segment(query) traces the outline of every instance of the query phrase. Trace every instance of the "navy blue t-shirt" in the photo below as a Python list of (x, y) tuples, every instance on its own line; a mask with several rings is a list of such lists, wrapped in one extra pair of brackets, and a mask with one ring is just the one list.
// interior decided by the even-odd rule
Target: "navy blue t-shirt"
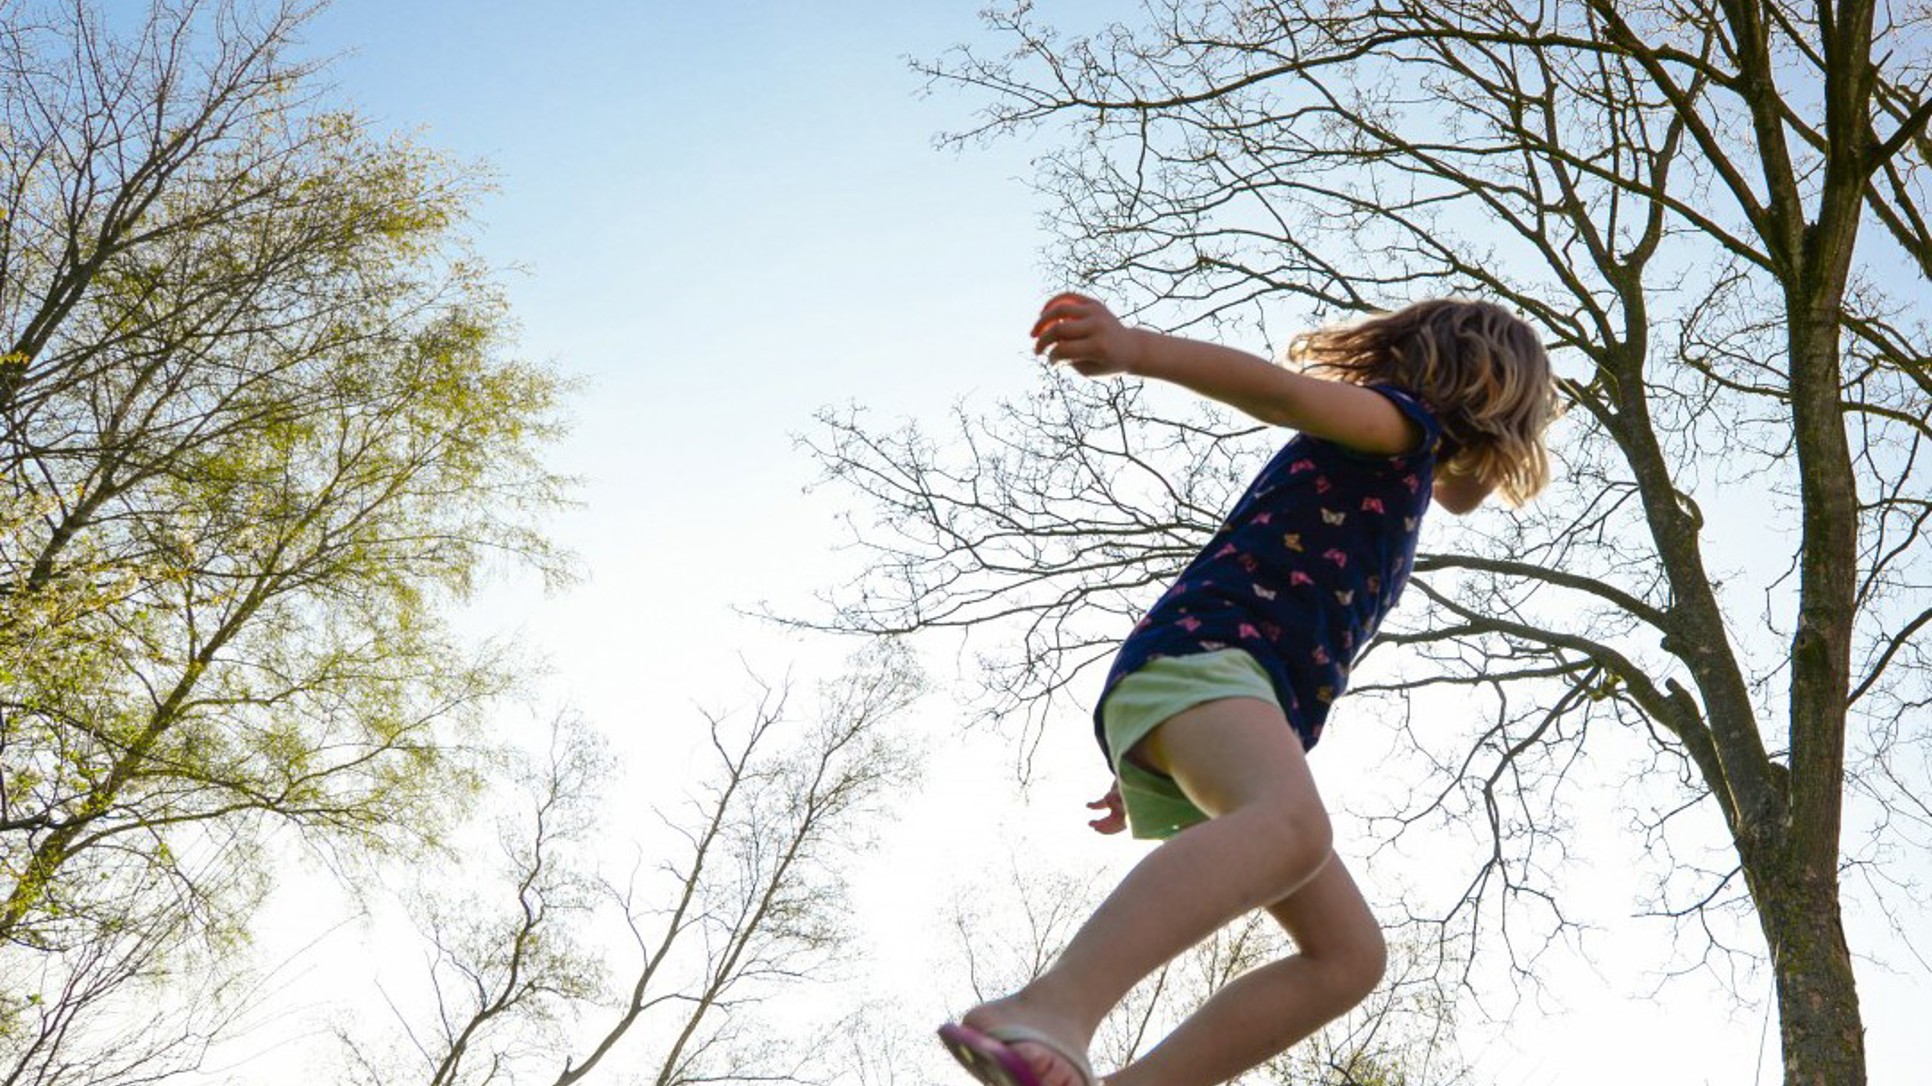
[[(1366, 455), (1303, 433), (1290, 440), (1257, 475), (1210, 541), (1123, 641), (1107, 678), (1101, 703), (1119, 680), (1153, 659), (1235, 648), (1247, 650), (1269, 675), (1284, 711), (1308, 749), (1319, 740), (1331, 702), (1345, 690), (1351, 666), (1401, 594), (1412, 570), (1420, 522), (1431, 500), (1433, 475), (1444, 438), (1434, 412), (1407, 390), (1370, 385), (1416, 423), (1424, 434), (1414, 452), (1394, 457)], [(1106, 746), (1096, 707), (1096, 732)]]

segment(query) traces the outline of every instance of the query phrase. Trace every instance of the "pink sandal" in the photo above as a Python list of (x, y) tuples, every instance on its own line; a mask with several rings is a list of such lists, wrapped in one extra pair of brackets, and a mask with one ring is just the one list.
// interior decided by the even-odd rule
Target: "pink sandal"
[(942, 1042), (962, 1067), (986, 1086), (1044, 1086), (1028, 1062), (1011, 1045), (1024, 1042), (1040, 1045), (1066, 1061), (1076, 1071), (1079, 1086), (1096, 1086), (1096, 1081), (1084, 1055), (1071, 1050), (1056, 1040), (1029, 1028), (1018, 1026), (994, 1027), (984, 1032), (950, 1022), (938, 1030)]

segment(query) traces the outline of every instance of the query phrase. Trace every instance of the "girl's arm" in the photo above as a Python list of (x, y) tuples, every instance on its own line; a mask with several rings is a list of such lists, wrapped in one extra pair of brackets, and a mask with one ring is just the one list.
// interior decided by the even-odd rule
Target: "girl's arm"
[(1050, 301), (1033, 328), (1036, 351), (1087, 376), (1125, 374), (1166, 380), (1239, 409), (1268, 424), (1286, 426), (1370, 455), (1398, 455), (1413, 450), (1421, 438), (1420, 428), (1385, 397), (1360, 386), (1298, 374), (1244, 351), (1125, 326), (1102, 303), (1076, 295), (1061, 295)]

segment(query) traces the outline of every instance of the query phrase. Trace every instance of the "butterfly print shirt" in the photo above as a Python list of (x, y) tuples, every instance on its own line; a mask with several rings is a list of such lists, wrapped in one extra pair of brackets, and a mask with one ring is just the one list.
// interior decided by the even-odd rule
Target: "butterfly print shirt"
[(1236, 648), (1248, 651), (1270, 676), (1280, 703), (1308, 749), (1320, 738), (1330, 704), (1347, 686), (1349, 670), (1407, 584), (1413, 564), (1419, 525), (1431, 499), (1432, 479), (1443, 438), (1435, 413), (1407, 390), (1372, 385), (1419, 426), (1424, 436), (1414, 452), (1394, 457), (1366, 455), (1303, 433), (1294, 437), (1262, 469), (1203, 550), (1128, 635), (1117, 654), (1104, 690), (1152, 659)]

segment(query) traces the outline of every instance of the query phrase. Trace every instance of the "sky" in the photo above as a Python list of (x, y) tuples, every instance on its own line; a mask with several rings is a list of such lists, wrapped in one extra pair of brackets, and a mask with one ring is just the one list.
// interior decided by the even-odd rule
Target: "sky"
[[(702, 721), (698, 710), (743, 704), (747, 668), (768, 678), (824, 676), (853, 645), (781, 632), (747, 610), (810, 608), (813, 594), (856, 572), (837, 517), (849, 504), (794, 445), (821, 405), (861, 404), (878, 418), (941, 422), (954, 404), (985, 408), (1042, 380), (1022, 333), (1042, 298), (1065, 285), (1047, 274), (1041, 200), (1026, 186), (1031, 161), (1055, 136), (942, 151), (933, 136), (969, 123), (974, 102), (943, 88), (929, 94), (906, 63), (982, 37), (973, 0), (545, 4), (468, 0), (336, 0), (309, 26), (307, 49), (340, 56), (330, 71), (337, 93), (373, 121), (493, 170), (497, 188), (477, 206), (477, 249), (500, 268), (526, 352), (580, 382), (552, 466), (579, 479), (578, 504), (547, 527), (578, 559), (582, 582), (556, 593), (514, 576), (487, 589), (462, 618), (480, 636), (511, 638), (547, 669), (533, 713), (568, 707), (606, 733), (640, 794), (670, 788)], [(944, 742), (958, 725), (943, 692), (920, 709), (943, 749), (853, 885), (880, 991), (935, 1019), (962, 1008), (966, 993), (931, 990), (930, 944), (950, 897), (1005, 872), (1130, 863), (1140, 846), (1091, 837), (1080, 803), (1105, 788), (1080, 719), (1049, 737), (1042, 776), (1023, 798), (1003, 771), (1009, 752)], [(1628, 922), (1636, 890), (1605, 869), (1583, 879), (1595, 965), (1554, 973), (1549, 996), (1520, 1005), (1508, 1027), (1471, 1023), (1464, 1053), (1492, 1086), (1597, 1086), (1634, 1081), (1739, 1086), (1777, 1080), (1775, 1022), (1767, 1039), (1763, 1004), (1739, 1006), (1697, 974), (1657, 989), (1658, 929)], [(1908, 959), (1863, 972), (1874, 1083), (1907, 1082), (1932, 1054), (1911, 1010), (1932, 1003), (1932, 977)], [(1378, 740), (1330, 741), (1315, 762), (1326, 791), (1371, 768)], [(280, 916), (295, 938), (335, 946), (371, 935), (298, 910)], [(1073, 29), (1093, 29), (1118, 4), (1041, 2), (1039, 10)], [(1608, 848), (1623, 826), (1606, 817), (1582, 821), (1573, 848)]]

